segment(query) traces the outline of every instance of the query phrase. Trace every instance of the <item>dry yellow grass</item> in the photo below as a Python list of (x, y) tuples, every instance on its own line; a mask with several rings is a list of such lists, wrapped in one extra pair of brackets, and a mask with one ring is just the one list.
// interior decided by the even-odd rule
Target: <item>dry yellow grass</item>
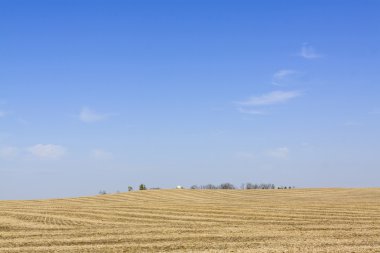
[(380, 189), (294, 189), (290, 190), (155, 190), (77, 198), (27, 201), (0, 201), (0, 252), (380, 252)]

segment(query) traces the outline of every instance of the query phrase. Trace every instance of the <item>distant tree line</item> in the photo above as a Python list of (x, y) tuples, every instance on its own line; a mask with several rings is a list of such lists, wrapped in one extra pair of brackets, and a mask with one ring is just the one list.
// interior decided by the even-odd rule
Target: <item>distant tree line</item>
[(210, 184), (202, 185), (193, 185), (189, 188), (192, 189), (236, 189), (236, 188), (233, 184), (229, 183), (223, 183), (219, 185)]
[[(237, 189), (237, 187), (230, 183), (223, 183), (219, 185), (210, 184), (202, 185), (193, 185), (189, 188), (192, 189)], [(253, 189), (276, 189), (276, 186), (273, 184), (267, 183), (255, 184), (251, 183), (247, 183), (241, 185), (240, 189), (248, 189), (246, 190)], [(277, 189), (291, 189), (296, 187), (288, 186), (279, 186), (281, 187), (277, 187)]]
[(104, 190), (100, 190), (99, 193), (100, 195), (104, 195), (108, 193)]
[[(248, 182), (249, 183), (242, 184), (239, 188), (244, 190), (259, 189), (293, 189), (296, 187), (292, 186), (280, 186), (276, 187), (275, 185), (270, 183), (266, 183), (256, 184)], [(212, 184), (200, 185), (193, 185), (189, 188), (192, 189), (238, 189), (236, 186), (231, 183), (226, 182), (228, 183), (224, 183), (217, 185)], [(148, 190), (147, 186), (144, 184), (140, 184), (138, 188), (140, 190)], [(101, 195), (107, 194), (106, 190), (103, 190), (99, 191), (100, 196)], [(153, 188), (149, 188), (149, 190), (156, 190), (161, 189), (158, 187), (151, 187)], [(133, 187), (132, 186), (128, 186), (128, 191), (133, 191)], [(178, 186), (175, 188), (180, 189), (185, 189), (181, 186)]]

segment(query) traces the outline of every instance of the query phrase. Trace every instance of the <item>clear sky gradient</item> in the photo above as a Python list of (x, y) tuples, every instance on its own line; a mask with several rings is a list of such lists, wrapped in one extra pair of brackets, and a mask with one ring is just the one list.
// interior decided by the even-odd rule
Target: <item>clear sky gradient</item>
[(342, 1), (335, 0), (317, 1), (167, 0), (101, 1), (97, 0), (65, 1), (34, 1), (2, 0), (0, 8), (0, 199), (21, 199), (92, 195), (101, 190), (113, 192), (143, 183), (150, 187), (170, 188), (183, 185), (230, 182), (238, 185), (247, 182), (306, 187), (380, 187), (380, 1)]

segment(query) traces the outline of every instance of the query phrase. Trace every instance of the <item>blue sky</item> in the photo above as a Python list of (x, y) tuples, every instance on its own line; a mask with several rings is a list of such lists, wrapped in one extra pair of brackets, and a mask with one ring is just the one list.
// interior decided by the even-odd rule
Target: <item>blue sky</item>
[(379, 187), (380, 169), (380, 85), (380, 1), (225, 1), (221, 0), (105, 1), (4, 1), (0, 5), (0, 199), (20, 199), (92, 195), (103, 189), (109, 192), (124, 191), (143, 182), (149, 187), (171, 188), (180, 185), (232, 182), (237, 185), (246, 182), (263, 182), (301, 187)]

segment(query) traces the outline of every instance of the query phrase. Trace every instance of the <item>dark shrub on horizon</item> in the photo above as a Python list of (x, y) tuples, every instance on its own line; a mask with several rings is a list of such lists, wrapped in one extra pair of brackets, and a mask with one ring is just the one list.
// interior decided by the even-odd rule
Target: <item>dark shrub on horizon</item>
[(235, 189), (235, 186), (233, 184), (229, 183), (223, 183), (217, 188), (222, 189)]

